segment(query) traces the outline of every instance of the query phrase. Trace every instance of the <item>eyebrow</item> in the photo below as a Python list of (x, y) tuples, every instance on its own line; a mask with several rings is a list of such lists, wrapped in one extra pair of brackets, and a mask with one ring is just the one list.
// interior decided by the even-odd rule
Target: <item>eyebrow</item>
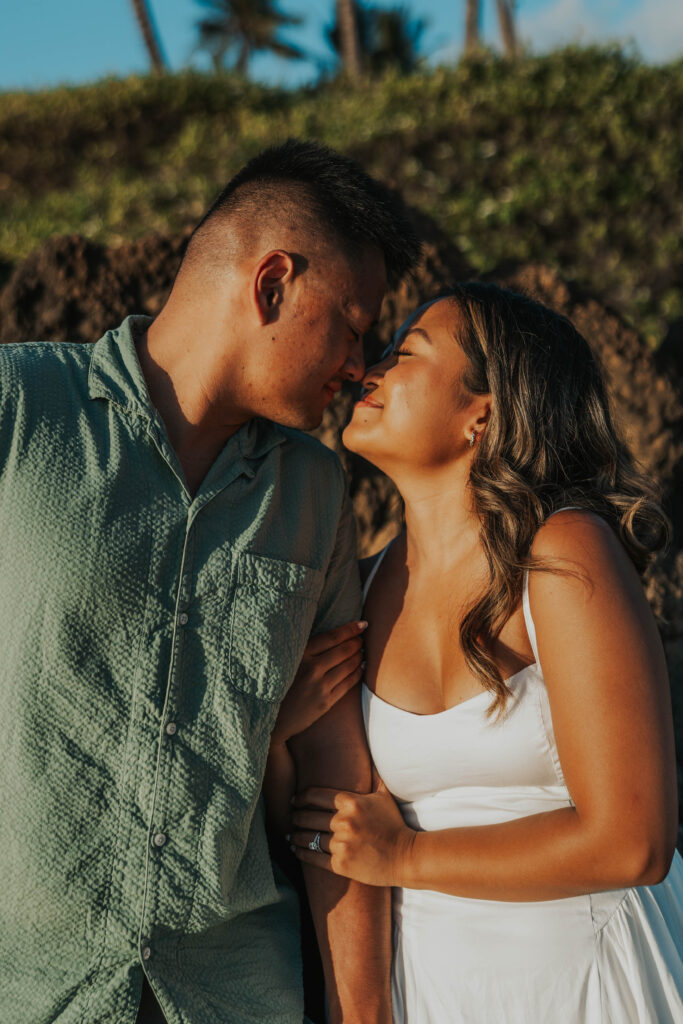
[(432, 344), (432, 340), (428, 333), (424, 329), (417, 327), (411, 327), (406, 331), (401, 340), (402, 341), (410, 335), (413, 334), (417, 334), (421, 336), (430, 344)]

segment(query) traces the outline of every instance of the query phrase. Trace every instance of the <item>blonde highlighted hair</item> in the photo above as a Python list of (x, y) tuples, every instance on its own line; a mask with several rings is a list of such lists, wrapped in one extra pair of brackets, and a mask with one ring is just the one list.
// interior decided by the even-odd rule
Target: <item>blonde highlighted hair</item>
[(469, 668), (494, 696), (489, 712), (503, 711), (510, 692), (491, 654), (495, 640), (520, 601), (525, 571), (559, 571), (529, 554), (535, 533), (553, 511), (569, 505), (597, 513), (612, 527), (638, 571), (642, 573), (653, 553), (667, 544), (670, 523), (658, 503), (657, 489), (640, 470), (614, 425), (601, 368), (589, 345), (569, 320), (529, 298), (492, 284), (472, 282), (457, 285), (445, 295), (459, 309), (453, 333), (468, 359), (463, 382), (472, 394), (492, 394), (492, 414), (477, 446), (469, 480), (489, 570), (487, 590), (473, 603), (460, 625), (460, 642)]

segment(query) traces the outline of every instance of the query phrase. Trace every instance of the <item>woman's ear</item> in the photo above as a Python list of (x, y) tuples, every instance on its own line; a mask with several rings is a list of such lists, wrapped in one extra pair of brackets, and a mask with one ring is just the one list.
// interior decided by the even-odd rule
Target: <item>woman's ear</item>
[(295, 267), (293, 257), (283, 250), (275, 250), (268, 253), (260, 259), (252, 279), (252, 300), (262, 326), (274, 322), (278, 317), (278, 312), (283, 300), (285, 288), (293, 279), (295, 275)]
[(480, 438), (485, 429), (490, 418), (491, 410), (491, 395), (477, 396), (477, 400), (473, 405), (465, 427), (465, 435), (470, 445), (474, 445)]

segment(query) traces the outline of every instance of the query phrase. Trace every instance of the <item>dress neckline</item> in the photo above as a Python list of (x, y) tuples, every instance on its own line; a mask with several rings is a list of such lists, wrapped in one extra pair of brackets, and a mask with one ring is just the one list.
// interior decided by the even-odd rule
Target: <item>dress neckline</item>
[[(431, 713), (420, 713), (412, 712), (386, 701), (369, 688), (366, 682), (362, 683), (364, 691), (368, 693), (370, 697), (396, 712), (418, 719), (433, 719), (447, 715), (486, 696), (491, 697), (491, 691), (484, 690), (439, 712)], [(517, 672), (503, 680), (504, 684), (508, 686), (521, 675), (530, 669), (538, 667), (538, 662), (534, 661), (525, 666)]]

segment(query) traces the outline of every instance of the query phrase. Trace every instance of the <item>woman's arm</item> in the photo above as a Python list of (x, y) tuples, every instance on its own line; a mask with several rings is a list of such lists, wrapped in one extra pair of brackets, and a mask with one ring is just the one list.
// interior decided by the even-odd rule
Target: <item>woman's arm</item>
[(565, 511), (553, 517), (536, 537), (532, 553), (570, 569), (571, 573), (531, 573), (530, 596), (560, 759), (574, 806), (496, 825), (428, 832), (407, 829), (391, 796), (384, 790), (363, 797), (319, 789), (299, 797), (295, 821), (299, 829), (328, 827), (333, 832), (325, 867), (371, 884), (426, 888), (474, 898), (506, 900), (543, 900), (660, 881), (668, 870), (675, 846), (676, 804), (672, 724), (665, 661), (657, 630), (637, 575), (612, 531), (595, 515)]
[(353, 621), (342, 626), (311, 638), (305, 649), (302, 661), (292, 684), (281, 705), (271, 739), (263, 786), (263, 793), (268, 823), (276, 835), (283, 836), (290, 830), (291, 801), (296, 789), (296, 769), (288, 744), (293, 736), (307, 729), (358, 683), (362, 675), (363, 664), (362, 636), (367, 624), (361, 621)]

